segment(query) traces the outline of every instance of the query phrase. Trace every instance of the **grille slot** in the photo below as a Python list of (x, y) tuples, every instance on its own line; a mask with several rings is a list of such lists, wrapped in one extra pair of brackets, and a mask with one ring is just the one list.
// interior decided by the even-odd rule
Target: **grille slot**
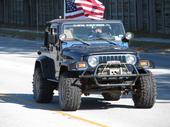
[(106, 55), (104, 56), (99, 56), (99, 63), (106, 63), (108, 61), (115, 61), (113, 60), (123, 62), (125, 63), (126, 61), (126, 56), (124, 55)]

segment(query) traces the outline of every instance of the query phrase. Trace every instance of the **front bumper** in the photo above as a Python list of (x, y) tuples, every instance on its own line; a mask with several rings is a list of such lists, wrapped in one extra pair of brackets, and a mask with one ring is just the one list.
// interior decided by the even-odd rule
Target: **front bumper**
[[(112, 75), (108, 74), (100, 75), (98, 74), (98, 70), (101, 66), (106, 67), (109, 65), (105, 63), (102, 63), (97, 66), (95, 70), (90, 69), (90, 68), (84, 71), (79, 77), (81, 79), (90, 79), (94, 81), (97, 86), (131, 86), (135, 85), (135, 83), (140, 76), (146, 76), (150, 75), (146, 73), (143, 74), (139, 73), (138, 69), (134, 65), (130, 65), (131, 66), (133, 70), (133, 73), (123, 74), (118, 74)], [(119, 66), (123, 66), (123, 67), (127, 68), (127, 66), (129, 66), (129, 64), (124, 63), (120, 63)], [(89, 72), (93, 72), (91, 73), (89, 75)], [(117, 65), (119, 64), (115, 64), (113, 65)]]

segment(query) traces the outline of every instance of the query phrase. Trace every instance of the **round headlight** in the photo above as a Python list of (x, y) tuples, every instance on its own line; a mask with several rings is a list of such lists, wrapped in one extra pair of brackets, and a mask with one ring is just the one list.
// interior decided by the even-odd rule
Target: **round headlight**
[(89, 56), (88, 60), (88, 64), (92, 67), (96, 67), (99, 63), (98, 57), (94, 56)]
[(135, 65), (137, 61), (136, 56), (132, 55), (127, 55), (126, 58), (126, 62), (129, 64)]

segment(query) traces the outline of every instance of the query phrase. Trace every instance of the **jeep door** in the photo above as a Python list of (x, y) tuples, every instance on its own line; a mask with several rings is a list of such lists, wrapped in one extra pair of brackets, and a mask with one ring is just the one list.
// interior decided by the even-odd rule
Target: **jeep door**
[(54, 60), (55, 66), (55, 70), (56, 72), (55, 77), (58, 78), (59, 74), (59, 69), (60, 71), (59, 66), (59, 42), (58, 38), (59, 34), (59, 25), (55, 23), (56, 24), (51, 24), (50, 28), (49, 37), (49, 49), (50, 57)]

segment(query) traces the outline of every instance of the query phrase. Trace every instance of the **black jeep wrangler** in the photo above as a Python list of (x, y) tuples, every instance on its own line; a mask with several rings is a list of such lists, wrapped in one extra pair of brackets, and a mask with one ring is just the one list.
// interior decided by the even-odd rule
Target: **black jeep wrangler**
[(33, 92), (35, 101), (41, 103), (47, 103), (52, 101), (53, 95), (53, 91), (56, 89), (59, 93), (59, 102), (62, 110), (73, 111), (79, 109), (81, 102), (81, 94), (88, 95), (95, 93), (103, 94), (104, 100), (112, 101), (119, 100), (122, 94), (126, 94), (130, 92), (136, 108), (150, 108), (154, 106), (156, 95), (156, 85), (152, 73), (147, 69), (152, 67), (151, 61), (141, 59), (136, 51), (128, 47), (129, 45), (129, 41), (132, 37), (132, 33), (125, 33), (125, 31), (122, 22), (117, 20), (103, 20), (99, 21), (93, 20), (72, 20), (56, 19), (48, 22), (46, 26), (44, 44), (38, 52), (39, 57), (36, 60), (33, 78)]

